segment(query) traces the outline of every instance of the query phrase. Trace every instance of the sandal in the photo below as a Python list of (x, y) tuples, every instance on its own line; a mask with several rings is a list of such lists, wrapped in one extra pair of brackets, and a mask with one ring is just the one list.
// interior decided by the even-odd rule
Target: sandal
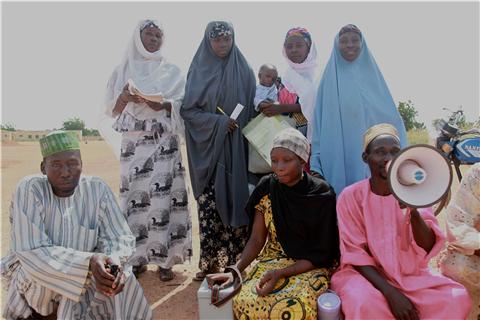
[(208, 274), (220, 273), (220, 270), (218, 266), (214, 266), (212, 267), (211, 267), (207, 270), (201, 271), (196, 273), (195, 277), (193, 277), (193, 280), (196, 281), (203, 281)]
[(171, 269), (166, 269), (159, 267), (160, 280), (165, 282), (168, 281), (172, 280), (175, 276)]
[(201, 271), (199, 272), (197, 272), (193, 278), (194, 281), (203, 281), (205, 278), (207, 274), (207, 272)]
[(136, 278), (138, 278), (139, 275), (147, 270), (147, 266), (145, 265), (141, 265), (139, 266), (132, 266), (132, 271)]

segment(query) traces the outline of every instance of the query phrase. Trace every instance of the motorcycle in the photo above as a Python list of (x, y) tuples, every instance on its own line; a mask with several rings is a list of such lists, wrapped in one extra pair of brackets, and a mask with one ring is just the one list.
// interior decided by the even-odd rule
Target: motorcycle
[[(462, 178), (460, 166), (466, 164), (470, 165), (475, 163), (480, 162), (480, 130), (477, 128), (473, 128), (469, 130), (460, 130), (455, 124), (460, 117), (463, 117), (463, 110), (460, 109), (456, 111), (453, 111), (447, 122), (443, 119), (436, 123), (436, 128), (439, 133), (438, 137), (436, 139), (436, 148), (440, 150), (454, 167), (459, 182)], [(444, 110), (450, 110), (445, 108), (444, 108)]]
[[(436, 140), (436, 147), (449, 161), (454, 168), (459, 182), (462, 180), (462, 174), (460, 168), (461, 165), (469, 165), (480, 162), (480, 131), (478, 127), (480, 120), (474, 125), (474, 128), (467, 130), (461, 130), (455, 125), (461, 117), (464, 117), (463, 110), (452, 111), (446, 108), (442, 108), (451, 112), (448, 122), (442, 119), (436, 123), (435, 127), (438, 133)], [(448, 194), (441, 202), (434, 206), (435, 216), (450, 202), (450, 191)]]

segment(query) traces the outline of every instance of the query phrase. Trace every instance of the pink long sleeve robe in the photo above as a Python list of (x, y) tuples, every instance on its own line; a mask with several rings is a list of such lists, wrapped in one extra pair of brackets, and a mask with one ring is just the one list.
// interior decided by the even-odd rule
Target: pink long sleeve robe
[(346, 188), (340, 195), (337, 205), (337, 212), (340, 236), (341, 260), (340, 270), (332, 276), (332, 287), (342, 299), (342, 306), (346, 319), (389, 319), (394, 318), (384, 297), (368, 280), (355, 270), (353, 266), (374, 266), (383, 274), (387, 281), (398, 289), (411, 300), (417, 309), (421, 319), (465, 319), (471, 306), (471, 302), (467, 292), (463, 286), (444, 276), (432, 273), (428, 266), (428, 261), (444, 247), (445, 237), (439, 228), (435, 218), (430, 209), (419, 210), (422, 217), (436, 235), (435, 245), (428, 253), (415, 243), (408, 213), (404, 215), (393, 195), (385, 196), (376, 195), (371, 191), (369, 180), (365, 179)]

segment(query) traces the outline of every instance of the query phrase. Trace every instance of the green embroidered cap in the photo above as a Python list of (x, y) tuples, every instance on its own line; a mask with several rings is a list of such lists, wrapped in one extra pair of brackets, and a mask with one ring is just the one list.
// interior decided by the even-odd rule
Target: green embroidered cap
[(44, 158), (57, 153), (65, 151), (80, 150), (80, 146), (79, 141), (75, 132), (58, 130), (50, 133), (46, 136), (40, 139), (40, 146), (42, 154)]

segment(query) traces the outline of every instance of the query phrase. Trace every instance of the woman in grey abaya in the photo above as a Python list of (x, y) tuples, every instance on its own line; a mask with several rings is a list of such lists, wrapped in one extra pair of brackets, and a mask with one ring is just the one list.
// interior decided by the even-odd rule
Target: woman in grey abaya
[[(218, 272), (226, 266), (235, 263), (238, 256), (242, 251), (248, 237), (247, 230), (248, 219), (244, 209), (248, 199), (247, 162), (247, 143), (242, 135), (241, 130), (255, 114), (253, 103), (256, 81), (253, 71), (235, 43), (233, 26), (229, 22), (215, 21), (208, 24), (202, 41), (193, 59), (188, 72), (184, 99), (180, 113), (185, 122), (185, 134), (193, 193), (198, 202), (200, 233), (200, 251), (199, 272), (196, 279), (201, 281), (206, 274)], [(246, 106), (235, 121), (229, 118), (238, 103)]]

